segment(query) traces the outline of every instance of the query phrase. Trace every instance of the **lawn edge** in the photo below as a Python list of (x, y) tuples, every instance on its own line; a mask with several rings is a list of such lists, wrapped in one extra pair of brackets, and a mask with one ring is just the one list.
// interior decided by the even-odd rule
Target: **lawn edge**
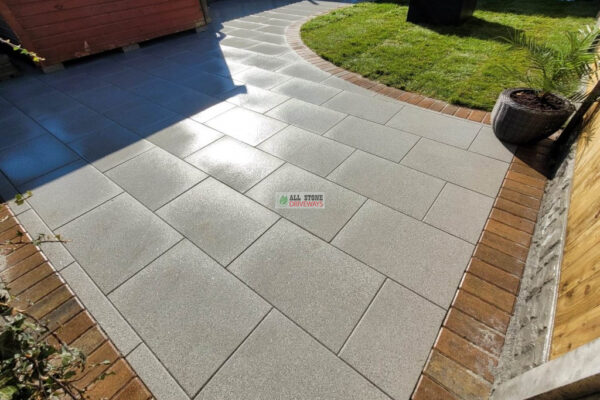
[[(311, 16), (310, 18), (300, 20), (288, 26), (286, 30), (285, 36), (289, 46), (301, 57), (306, 61), (323, 71), (345, 80), (363, 88), (379, 94), (388, 97), (439, 113), (490, 125), (491, 123), (491, 113), (481, 110), (468, 108), (451, 104), (444, 101), (424, 96), (420, 94), (406, 91), (392, 87), (383, 84), (369, 79), (359, 74), (344, 69), (322, 58), (312, 50), (303, 42), (300, 32), (302, 25), (312, 18), (329, 13), (332, 10), (327, 10)], [(351, 6), (352, 4), (341, 6), (344, 7)]]

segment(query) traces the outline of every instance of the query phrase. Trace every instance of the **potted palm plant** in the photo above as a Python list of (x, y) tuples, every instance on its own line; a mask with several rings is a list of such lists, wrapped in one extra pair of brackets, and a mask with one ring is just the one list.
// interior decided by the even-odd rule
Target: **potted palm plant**
[(526, 87), (506, 89), (500, 95), (492, 112), (492, 126), (497, 137), (506, 142), (521, 144), (540, 140), (549, 136), (561, 128), (575, 110), (572, 101), (581, 100), (584, 95), (581, 90), (582, 80), (593, 76), (597, 72), (598, 57), (594, 47), (599, 30), (588, 27), (578, 33), (570, 32), (566, 33), (566, 44), (558, 48), (551, 48), (539, 43), (522, 32), (516, 31), (507, 40), (513, 47), (527, 50), (530, 66), (524, 74), (520, 71), (509, 69), (508, 71), (527, 86)]

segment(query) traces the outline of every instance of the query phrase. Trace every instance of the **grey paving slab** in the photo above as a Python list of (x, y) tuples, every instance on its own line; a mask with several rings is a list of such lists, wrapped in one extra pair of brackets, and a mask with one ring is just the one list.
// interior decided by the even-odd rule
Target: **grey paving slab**
[(174, 123), (165, 127), (161, 127), (154, 130), (146, 139), (157, 146), (181, 158), (184, 158), (223, 136), (224, 135), (202, 124), (190, 119), (186, 119)]
[(449, 305), (473, 251), (473, 245), (419, 221), (372, 201), (367, 202), (337, 236), (332, 243), (367, 264), (446, 309)]
[(326, 132), (345, 117), (345, 114), (295, 99), (290, 100), (269, 111), (266, 115), (270, 116), (315, 133), (322, 134)]
[(228, 61), (222, 58), (215, 57), (211, 60), (206, 61), (206, 59), (204, 63), (195, 66), (200, 70), (219, 75), (226, 77), (231, 77), (234, 73), (241, 72), (249, 68), (250, 67), (233, 61)]
[[(57, 270), (61, 270), (72, 263), (73, 263), (74, 259), (66, 249), (62, 243), (54, 241), (47, 241), (38, 245), (48, 259)], [(30, 208), (28, 210), (18, 214), (19, 221), (25, 228), (34, 239), (43, 233), (47, 237), (52, 237), (53, 233), (35, 211)], [(17, 213), (13, 205), (11, 203), (11, 208), (16, 215)]]
[(157, 400), (189, 400), (190, 398), (148, 348), (145, 344), (141, 344), (127, 356), (127, 360)]
[[(265, 89), (269, 89), (291, 79), (291, 77), (286, 75), (259, 68), (253, 67), (233, 75), (235, 79), (248, 84)], [(278, 59), (270, 57), (269, 60), (278, 60)]]
[[(309, 332), (327, 347), (337, 353), (371, 301), (385, 277), (325, 242), (287, 221), (281, 220), (231, 264), (228, 269), (289, 317)], [(293, 240), (280, 240), (283, 238), (293, 238)]]
[(293, 126), (289, 126), (265, 141), (258, 147), (263, 150), (309, 171), (321, 176), (326, 176), (349, 156), (354, 149), (345, 145)]
[(445, 231), (455, 235), (471, 243), (476, 244), (480, 236), (495, 199), (452, 184), (448, 182), (444, 188), (424, 219), (424, 221)]
[(127, 91), (113, 85), (108, 85), (78, 93), (76, 98), (91, 109), (101, 113), (105, 112), (115, 107), (124, 106), (139, 101), (139, 98), (135, 95)]
[(210, 177), (160, 209), (157, 213), (204, 251), (223, 265), (227, 265), (273, 224), (279, 218), (275, 214), (223, 184)]
[(236, 106), (230, 103), (224, 102), (220, 102), (201, 111), (189, 117), (195, 121), (202, 123), (205, 123), (214, 118), (236, 107)]
[(288, 400), (299, 399), (358, 400), (383, 400), (389, 398), (356, 372), (278, 312), (272, 311), (200, 393), (194, 400), (209, 400), (226, 399), (230, 400), (269, 399)]
[(122, 354), (127, 354), (141, 343), (141, 339), (129, 324), (83, 270), (80, 265), (75, 262), (61, 271), (61, 275), (83, 304), (100, 325)]
[(260, 113), (266, 112), (289, 99), (287, 96), (279, 94), (250, 85), (246, 85), (224, 93), (223, 92), (222, 97), (231, 103), (250, 110)]
[(206, 174), (160, 148), (155, 148), (136, 157), (108, 171), (106, 175), (139, 201), (151, 210), (156, 210), (207, 177)]
[(419, 137), (410, 133), (404, 132), (352, 116), (348, 117), (328, 131), (325, 136), (372, 154), (391, 160), (398, 163), (418, 141)]
[(225, 112), (207, 122), (207, 125), (219, 131), (251, 145), (256, 145), (270, 137), (285, 127), (286, 124), (273, 118), (268, 117), (239, 107)]
[[(246, 195), (254, 199), (265, 206), (274, 210), (283, 216), (325, 240), (329, 242), (352, 216), (365, 200), (365, 198), (333, 183), (290, 164), (286, 164), (280, 168), (246, 193)], [(275, 208), (277, 192), (317, 192), (324, 193), (325, 199), (325, 209), (289, 209)]]
[(246, 191), (283, 164), (283, 161), (253, 147), (229, 137), (225, 137), (186, 158), (186, 161), (196, 166), (227, 185), (242, 193)]
[(339, 166), (328, 178), (337, 183), (361, 194), (420, 220), (423, 218), (444, 186), (444, 181), (384, 159), (363, 152), (357, 151)]
[(387, 123), (388, 126), (409, 132), (444, 143), (465, 149), (467, 149), (479, 131), (482, 125), (462, 119), (445, 115), (416, 107), (406, 106)]
[(343, 91), (322, 105), (325, 107), (352, 115), (381, 124), (385, 123), (404, 107), (399, 103), (392, 103), (380, 100), (372, 97), (368, 97), (349, 92)]
[(117, 186), (96, 169), (84, 161), (79, 160), (32, 181), (20, 187), (22, 194), (29, 190), (35, 193), (28, 201), (49, 227), (54, 230), (59, 227), (121, 193), (122, 189)]
[(232, 61), (246, 65), (247, 65), (245, 61), (249, 58), (258, 55), (255, 53), (247, 50), (230, 47), (224, 46), (219, 49), (217, 53), (215, 53), (214, 57), (221, 57), (227, 61)]
[(139, 333), (149, 347), (157, 356), (191, 397), (196, 393), (268, 312), (271, 306), (227, 272), (218, 264), (188, 241), (184, 240), (156, 260), (110, 295), (112, 301)]
[(0, 170), (10, 179), (13, 184), (18, 186), (35, 178), (43, 175), (53, 170), (79, 159), (76, 154), (50, 134), (45, 134), (0, 151)]
[(182, 84), (206, 94), (212, 96), (234, 89), (238, 85), (229, 77), (225, 77), (203, 72), (197, 72), (192, 76), (182, 80)]
[[(142, 84), (148, 81), (153, 78), (152, 75), (143, 72), (135, 69), (122, 66), (119, 71), (113, 74), (105, 76), (102, 79), (120, 88), (124, 89), (128, 89)], [(84, 96), (83, 92), (81, 95)]]
[(482, 127), (481, 130), (469, 148), (470, 151), (510, 163), (517, 148), (517, 145), (502, 142), (496, 137), (491, 127)]
[(19, 215), (24, 212), (31, 209), (31, 208), (27, 200), (23, 201), (18, 204), (16, 203), (15, 196), (20, 193), (10, 181), (6, 178), (4, 174), (0, 174), (0, 196), (10, 207), (12, 211), (15, 215)]
[(363, 88), (352, 83), (342, 79), (335, 76), (331, 76), (320, 83), (326, 85), (343, 90), (369, 97), (373, 97), (376, 93), (367, 89)]
[(39, 123), (56, 137), (66, 143), (73, 141), (99, 130), (107, 127), (114, 123), (103, 115), (83, 106), (77, 106), (41, 119), (40, 118)]
[(283, 68), (277, 71), (284, 74), (311, 81), (316, 82), (321, 82), (332, 76), (328, 73), (323, 71), (303, 61), (299, 61)]
[(103, 172), (144, 152), (152, 148), (152, 144), (124, 128), (114, 125), (96, 132), (81, 139), (70, 143), (69, 146), (97, 168)]
[(260, 43), (248, 48), (248, 50), (262, 54), (273, 56), (277, 56), (290, 51), (290, 49), (288, 46), (271, 44), (272, 43)]
[(292, 22), (293, 21), (281, 20), (282, 19), (269, 18), (264, 24), (272, 26), (286, 27), (290, 25)]
[(110, 292), (180, 240), (181, 236), (169, 226), (148, 210), (128, 194), (123, 193), (64, 226), (56, 232), (67, 238), (72, 238), (70, 242), (66, 242), (66, 247), (104, 293)]
[(12, 109), (5, 117), (0, 117), (0, 150), (40, 136), (48, 133), (45, 129), (32, 119), (16, 109)]
[(223, 24), (224, 26), (229, 27), (248, 29), (254, 29), (262, 27), (263, 25), (258, 23), (241, 21), (234, 20), (232, 21), (228, 21)]
[(273, 91), (279, 93), (311, 103), (319, 105), (327, 101), (340, 92), (339, 89), (334, 88), (298, 78), (293, 78), (274, 88)]
[(266, 32), (255, 30), (241, 29), (237, 29), (234, 31), (229, 33), (229, 35), (239, 37), (246, 38), (258, 41), (265, 43), (269, 43), (277, 45), (284, 45), (287, 43), (284, 35), (280, 35), (272, 34)]
[(247, 49), (260, 43), (258, 42), (250, 39), (235, 37), (227, 37), (222, 40), (221, 40), (220, 44), (221, 46), (225, 46), (243, 49)]
[(456, 184), (492, 197), (496, 196), (508, 167), (507, 163), (440, 143), (422, 138), (400, 163)]
[(340, 354), (342, 358), (395, 399), (407, 399), (411, 396), (428, 356), (446, 312), (410, 291), (391, 281), (387, 280)]
[(266, 26), (259, 28), (256, 29), (257, 31), (270, 33), (273, 34), (278, 34), (282, 35), (286, 32), (286, 27), (284, 26), (266, 25)]
[(105, 113), (106, 116), (124, 127), (134, 130), (150, 125), (164, 119), (172, 118), (176, 116), (176, 114), (166, 108), (144, 101), (128, 107), (120, 107), (114, 108)]

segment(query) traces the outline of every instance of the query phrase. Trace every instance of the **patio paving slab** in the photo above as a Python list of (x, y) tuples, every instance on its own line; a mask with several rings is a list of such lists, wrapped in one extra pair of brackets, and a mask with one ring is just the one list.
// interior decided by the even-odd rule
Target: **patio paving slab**
[(494, 199), (489, 197), (449, 183), (447, 183), (424, 219), (424, 221), (436, 227), (459, 237), (471, 243), (476, 244), (481, 234), (485, 223), (493, 205)]
[(366, 380), (324, 348), (316, 341), (276, 311), (272, 311), (194, 400), (214, 400), (226, 398), (230, 400), (263, 399), (311, 399), (326, 398), (330, 400), (384, 400), (389, 398)]
[(100, 289), (106, 294), (110, 292), (180, 240), (182, 236), (144, 207), (128, 194), (123, 193), (62, 227), (57, 232), (65, 238), (77, 238), (64, 244), (67, 248)]
[(389, 102), (374, 98), (368, 98), (364, 96), (347, 92), (342, 92), (323, 104), (323, 106), (331, 109), (365, 119), (380, 124), (384, 124), (403, 108), (402, 104), (398, 102)]
[[(268, 67), (272, 65), (273, 69), (277, 69), (286, 64), (285, 60), (269, 57), (268, 61), (258, 58), (253, 58), (250, 65), (256, 65), (256, 67), (252, 67), (241, 72), (234, 74), (233, 76), (236, 80), (265, 89), (269, 89), (282, 83), (287, 81), (292, 78), (289, 76), (270, 71)], [(244, 61), (247, 63), (250, 61), (246, 60)]]
[(289, 317), (333, 351), (337, 353), (381, 285), (384, 277), (377, 272), (307, 232), (287, 221), (279, 221), (273, 227), (227, 268)]
[(156, 145), (180, 158), (184, 158), (199, 150), (223, 136), (223, 134), (191, 119), (184, 119), (164, 127), (159, 124), (159, 128), (153, 128), (149, 131), (154, 132), (145, 138), (149, 141)]
[(151, 210), (156, 210), (207, 177), (205, 173), (163, 150), (159, 148), (154, 148), (108, 171), (106, 175), (124, 189), (131, 195)]
[(470, 189), (492, 197), (496, 197), (509, 164), (491, 158), (423, 138), (406, 156), (401, 162), (402, 164)]
[(277, 215), (225, 185), (212, 178), (208, 178), (196, 186), (157, 211), (158, 215), (162, 217), (210, 256), (214, 258), (222, 265), (226, 266), (272, 225), (278, 220)]
[(94, 133), (79, 140), (69, 143), (69, 146), (78, 153), (100, 171), (104, 172), (154, 147), (150, 142), (140, 139), (141, 138), (128, 130), (115, 124), (103, 129)]
[[(266, 207), (275, 211), (284, 217), (296, 223), (326, 241), (330, 241), (352, 216), (364, 202), (365, 198), (340, 186), (290, 164), (285, 164), (246, 193), (247, 196), (257, 201)], [(275, 208), (276, 192), (298, 192), (300, 191), (325, 193), (325, 208), (320, 210), (308, 209), (285, 209)]]
[[(23, 193), (30, 189), (36, 193), (28, 200), (50, 229), (55, 229), (74, 219), (104, 202), (116, 196), (123, 191), (100, 172), (84, 161), (79, 160), (24, 185), (20, 188)], [(74, 192), (73, 188), (78, 188)]]
[(293, 78), (274, 88), (273, 91), (307, 102), (317, 105), (322, 104), (342, 91), (325, 85), (314, 83), (310, 81), (298, 78)]
[(289, 126), (268, 139), (258, 147), (263, 150), (309, 171), (321, 176), (326, 176), (349, 156), (355, 149), (345, 145), (293, 126)]
[(327, 177), (332, 181), (411, 216), (419, 220), (423, 218), (444, 186), (444, 181), (423, 173), (360, 151), (356, 151), (334, 171)]
[(44, 134), (30, 140), (0, 151), (0, 168), (15, 185), (20, 185), (42, 175), (76, 160), (80, 158), (76, 154), (50, 134)]
[(435, 340), (445, 314), (443, 310), (410, 291), (391, 281), (387, 280), (340, 354), (342, 358), (370, 379), (387, 393), (397, 399), (409, 399)]
[[(126, 317), (150, 348), (180, 383), (189, 395), (193, 396), (269, 311), (271, 306), (229, 274), (218, 264), (188, 241), (184, 240), (164, 254), (109, 296), (116, 306)], [(137, 300), (143, 298), (143, 303)]]
[(454, 146), (467, 149), (481, 128), (481, 124), (476, 123), (448, 116), (438, 113), (434, 113), (417, 107), (407, 106), (386, 123), (388, 126), (408, 132)]
[(513, 157), (517, 147), (516, 145), (502, 142), (496, 137), (491, 127), (482, 127), (476, 138), (470, 146), (469, 150), (486, 156), (510, 163)]
[(272, 172), (281, 166), (284, 162), (266, 153), (246, 144), (226, 136), (218, 140), (210, 145), (186, 158), (186, 161), (204, 171), (229, 186), (240, 192), (245, 192)]
[(302, 61), (298, 61), (279, 70), (278, 72), (294, 77), (303, 79), (311, 81), (318, 83), (323, 81), (331, 76), (331, 75), (306, 63)]
[(296, 99), (290, 99), (267, 113), (268, 116), (276, 118), (280, 120), (318, 134), (322, 134), (326, 132), (345, 117), (345, 114), (338, 112), (319, 106)]
[(3, 131), (2, 140), (0, 144), (0, 149), (4, 149), (43, 135), (49, 132), (24, 114), (19, 111), (15, 108), (11, 110), (9, 109), (5, 114), (0, 111), (0, 131)]
[(369, 200), (356, 214), (333, 240), (332, 244), (435, 303), (444, 308), (449, 306), (465, 268), (473, 251), (474, 246), (451, 235), (377, 203)]
[(219, 131), (251, 145), (257, 145), (285, 127), (285, 123), (258, 113), (238, 107), (225, 112), (207, 122), (207, 125)]
[(325, 136), (375, 155), (398, 163), (417, 142), (419, 138), (418, 136), (381, 125), (352, 116), (349, 116), (327, 132)]
[(259, 113), (264, 113), (284, 102), (290, 99), (286, 96), (249, 85), (244, 86), (222, 94), (222, 98), (231, 103)]

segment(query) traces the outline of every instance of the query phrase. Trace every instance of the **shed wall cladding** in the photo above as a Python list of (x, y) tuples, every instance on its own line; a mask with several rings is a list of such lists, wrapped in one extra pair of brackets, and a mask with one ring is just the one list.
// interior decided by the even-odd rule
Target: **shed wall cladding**
[(176, 32), (193, 28), (205, 23), (199, 0), (3, 0), (4, 5), (0, 10), (4, 18), (24, 44), (46, 59), (44, 66), (52, 65), (66, 60), (132, 44)]
[(571, 192), (571, 202), (568, 214), (567, 232), (558, 293), (552, 345), (551, 358), (555, 358), (563, 354), (600, 337), (600, 108), (596, 107), (578, 142), (574, 173)]

